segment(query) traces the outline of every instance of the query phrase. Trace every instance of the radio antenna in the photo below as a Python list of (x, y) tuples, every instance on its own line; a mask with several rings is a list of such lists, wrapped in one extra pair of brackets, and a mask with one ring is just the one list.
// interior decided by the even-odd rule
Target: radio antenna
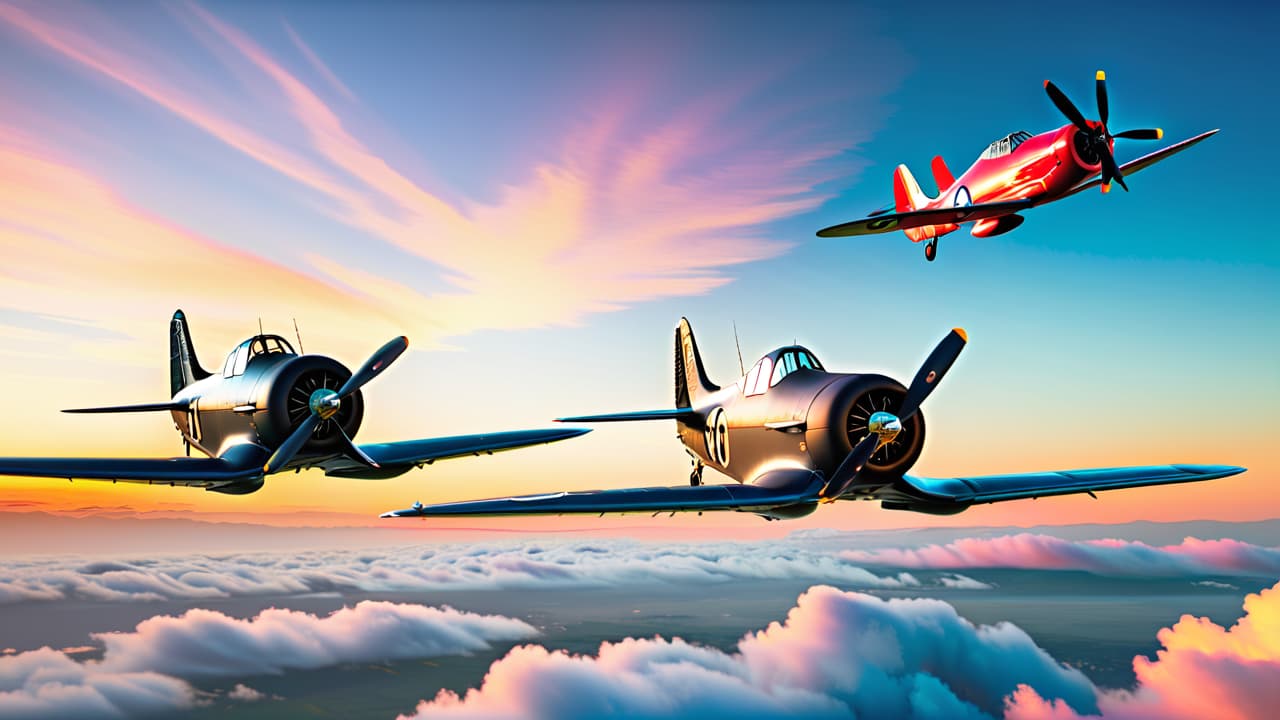
[(263, 325), (261, 317), (259, 315), (258, 319), (259, 331), (259, 335), (263, 335), (264, 333), (263, 329)]
[(293, 322), (296, 336), (298, 341), (298, 349), (300, 354), (305, 354), (305, 350), (304, 350), (296, 318), (293, 318)]
[(745, 375), (745, 371), (736, 324), (736, 319), (733, 323), (734, 334), (740, 368), (740, 374)]

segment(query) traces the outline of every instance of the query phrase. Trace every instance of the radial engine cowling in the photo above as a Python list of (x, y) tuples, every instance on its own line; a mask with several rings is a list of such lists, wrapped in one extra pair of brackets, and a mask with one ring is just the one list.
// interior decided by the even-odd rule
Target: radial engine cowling
[[(335, 360), (324, 356), (309, 355), (299, 357), (284, 365), (276, 375), (270, 379), (264, 392), (261, 384), (258, 390), (258, 407), (262, 408), (265, 402), (266, 412), (260, 412), (255, 416), (259, 435), (264, 443), (271, 447), (277, 446), (310, 415), (309, 401), (313, 392), (322, 388), (336, 390), (352, 376), (351, 371)], [(342, 400), (341, 407), (335, 416), (320, 423), (311, 439), (302, 450), (307, 453), (324, 453), (337, 451), (341, 447), (338, 426), (350, 437), (354, 438), (360, 427), (363, 416), (363, 398), (360, 390)]]
[[(873, 413), (883, 411), (896, 414), (906, 394), (906, 389), (901, 383), (882, 375), (863, 374), (847, 376), (827, 386), (810, 406), (806, 442), (811, 456), (819, 468), (829, 476), (868, 432), (867, 423)], [(922, 452), (925, 435), (925, 424), (922, 412), (917, 411), (911, 418), (902, 422), (902, 429), (893, 441), (876, 451), (860, 476), (860, 483), (883, 484), (898, 479), (911, 468)]]

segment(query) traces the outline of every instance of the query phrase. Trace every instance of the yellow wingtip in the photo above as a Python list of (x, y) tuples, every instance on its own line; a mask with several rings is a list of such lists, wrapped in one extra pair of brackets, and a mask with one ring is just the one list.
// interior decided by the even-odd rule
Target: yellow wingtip
[(1098, 70), (1096, 73), (1096, 80), (1101, 81), (1105, 81), (1106, 77), (1104, 70)]
[(957, 327), (953, 328), (953, 332), (960, 336), (963, 341), (968, 342), (967, 332), (963, 328)]

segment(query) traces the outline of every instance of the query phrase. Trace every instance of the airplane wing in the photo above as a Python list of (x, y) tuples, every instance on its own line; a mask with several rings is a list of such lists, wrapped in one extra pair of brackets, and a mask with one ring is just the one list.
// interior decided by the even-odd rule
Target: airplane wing
[[(1214, 129), (1148, 154), (1120, 166), (1122, 174), (1127, 177), (1137, 172), (1198, 143), (1217, 133), (1219, 129)], [(1066, 197), (1088, 189), (1096, 187), (1101, 184), (1101, 178), (1097, 177), (1074, 187), (1061, 197)]]
[(245, 480), (262, 474), (261, 463), (239, 464), (223, 458), (203, 458), (180, 457), (171, 459), (101, 458), (0, 458), (0, 475), (34, 477), (43, 477), (204, 487), (213, 487)]
[[(902, 485), (891, 486), (885, 499), (891, 502), (898, 500), (890, 495), (901, 494), (909, 509), (945, 511), (948, 507), (962, 509), (972, 504), (989, 503), (1020, 499), (1082, 493), (1157, 485), (1201, 481), (1222, 478), (1245, 472), (1245, 468), (1221, 465), (1164, 465), (1154, 466), (1056, 471), (1036, 473), (938, 479), (907, 476), (903, 478)], [(914, 503), (920, 507), (910, 507)]]
[(806, 470), (803, 478), (797, 475), (796, 482), (767, 486), (738, 484), (637, 488), (555, 493), (429, 505), (415, 504), (412, 508), (384, 513), (381, 517), (420, 517), (540, 515), (712, 511), (755, 511), (803, 503), (816, 503), (817, 493), (822, 484), (821, 476)]
[(389, 468), (409, 466), (433, 462), (439, 460), (493, 453), (534, 445), (555, 442), (579, 436), (591, 431), (584, 428), (556, 428), (550, 429), (514, 431), (359, 445), (359, 449), (382, 467)]
[(586, 415), (561, 418), (557, 418), (555, 422), (616, 422), (677, 419), (692, 420), (701, 416), (690, 408), (673, 409), (639, 411), (594, 415)]
[(822, 229), (816, 235), (820, 237), (842, 237), (883, 233), (897, 230), (934, 225), (955, 224), (1012, 214), (1031, 207), (1035, 204), (1029, 200), (1006, 201), (962, 206), (957, 207), (911, 211), (900, 213), (879, 214)]

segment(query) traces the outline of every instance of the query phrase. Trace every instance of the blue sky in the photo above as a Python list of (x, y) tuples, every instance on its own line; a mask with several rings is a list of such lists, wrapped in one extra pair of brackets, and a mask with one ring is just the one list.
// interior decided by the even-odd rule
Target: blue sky
[[(280, 329), (298, 316), (308, 347), (356, 364), (391, 333), (408, 333), (416, 348), (371, 394), (364, 440), (538, 425), (561, 413), (656, 407), (670, 403), (670, 331), (681, 314), (691, 318), (714, 379), (729, 383), (737, 369), (731, 326), (738, 322), (745, 362), (794, 338), (814, 349), (831, 369), (880, 371), (905, 379), (950, 326), (966, 326), (973, 342), (929, 406), (930, 438), (918, 471), (935, 475), (1173, 461), (1243, 463), (1254, 472), (1207, 486), (1118, 495), (1107, 510), (1064, 498), (1057, 514), (1073, 518), (1274, 516), (1280, 508), (1266, 490), (1280, 465), (1265, 445), (1275, 434), (1280, 259), (1269, 229), (1273, 44), (1274, 8), (1118, 5), (1090, 13), (1003, 4), (644, 4), (378, 4), (371, 9), (301, 3), (106, 6), (18, 4), (0, 22), (0, 90), (13, 101), (0, 111), (4, 148), (13, 152), (0, 224), (12, 261), (4, 280), (2, 371), (27, 379), (21, 400), (48, 421), (38, 434), (17, 417), (1, 421), (9, 454), (52, 452), (47, 434), (69, 434), (123, 453), (169, 454), (177, 440), (164, 424), (131, 419), (102, 435), (83, 418), (54, 417), (58, 405), (152, 400), (163, 383), (163, 324), (175, 306), (188, 310), (202, 355), (213, 360), (263, 320)], [(998, 238), (945, 237), (935, 264), (901, 235), (817, 240), (816, 229), (859, 216), (890, 201), (892, 167), (906, 162), (930, 191), (928, 159), (940, 153), (959, 174), (989, 142), (1014, 130), (1045, 131), (1064, 123), (1040, 87), (1050, 77), (1091, 117), (1094, 70), (1108, 71), (1112, 128), (1162, 126), (1169, 142), (1217, 127), (1218, 137), (1130, 178), (1132, 192), (1086, 193), (1030, 212), (1018, 231)], [(352, 502), (371, 512), (412, 501), (564, 488), (680, 483), (686, 460), (665, 426), (606, 427), (577, 442), (359, 491), (332, 479), (270, 488), (249, 501), (182, 496), (180, 501), (222, 510)], [(806, 523), (889, 523), (865, 508)], [(118, 388), (66, 377), (88, 364), (118, 380)], [(1016, 523), (1030, 506), (1014, 505), (978, 520)], [(31, 482), (21, 491), (70, 499), (67, 489)], [(1120, 142), (1121, 163), (1158, 145)], [(74, 320), (31, 330), (42, 311)], [(44, 184), (30, 182), (42, 162), (54, 163)], [(144, 261), (167, 252), (174, 256), (157, 270)]]

